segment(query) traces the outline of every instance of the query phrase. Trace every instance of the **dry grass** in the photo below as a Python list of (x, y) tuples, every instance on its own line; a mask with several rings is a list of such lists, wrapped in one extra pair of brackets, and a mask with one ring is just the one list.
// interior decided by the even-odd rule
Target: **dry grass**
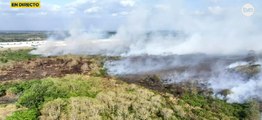
[[(72, 76), (70, 75), (62, 80), (65, 81), (74, 79), (81, 80), (87, 80), (94, 85), (90, 89), (94, 91), (100, 91), (95, 98), (85, 97), (74, 97), (62, 99), (56, 99), (52, 101), (45, 103), (41, 111), (42, 116), (39, 117), (43, 120), (54, 120), (58, 119), (65, 120), (75, 119), (84, 120), (86, 119), (91, 120), (101, 120), (105, 119), (118, 120), (128, 119), (137, 120), (164, 119), (166, 120), (185, 119), (192, 119), (196, 118), (201, 119), (206, 119), (210, 118), (214, 119), (218, 119), (222, 116), (225, 118), (232, 118), (222, 114), (218, 115), (217, 113), (213, 113), (212, 111), (208, 111), (210, 116), (202, 117), (198, 116), (199, 112), (203, 111), (204, 109), (196, 106), (192, 106), (186, 103), (181, 104), (177, 101), (184, 101), (169, 94), (160, 94), (151, 90), (149, 90), (134, 84), (128, 84), (112, 79), (106, 80), (102, 78), (85, 76), (74, 75)], [(72, 82), (72, 86), (74, 86)]]
[[(31, 84), (28, 83), (31, 87), (26, 90), (19, 99), (18, 103), (23, 106), (30, 108), (36, 104), (40, 110), (41, 116), (37, 116), (42, 120), (70, 120), (74, 119), (81, 120), (121, 120), (125, 119), (129, 120), (156, 120), (160, 119), (167, 120), (171, 120), (198, 119), (238, 119), (237, 113), (244, 113), (242, 108), (228, 104), (223, 101), (206, 98), (202, 96), (192, 95), (185, 96), (181, 98), (177, 98), (170, 94), (160, 93), (153, 91), (137, 85), (124, 83), (114, 79), (98, 77), (93, 77), (85, 75), (69, 75), (61, 78), (46, 78)], [(35, 101), (35, 95), (39, 98), (44, 98), (43, 101)], [(33, 105), (27, 100), (34, 100)], [(240, 111), (235, 113), (234, 110)], [(36, 94), (40, 92), (43, 94)]]
[(0, 107), (0, 120), (4, 120), (6, 117), (10, 115), (14, 112), (18, 110), (15, 104), (11, 104), (3, 105), (3, 103)]

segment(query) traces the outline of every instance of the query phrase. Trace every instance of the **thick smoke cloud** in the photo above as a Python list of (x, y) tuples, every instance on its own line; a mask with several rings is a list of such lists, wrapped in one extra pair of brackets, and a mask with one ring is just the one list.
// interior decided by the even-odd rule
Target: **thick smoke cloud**
[[(258, 19), (262, 17), (258, 14), (251, 17), (243, 16), (240, 10), (243, 5), (241, 4), (232, 8), (231, 7), (207, 6), (207, 8), (201, 11), (197, 11), (190, 8), (186, 9), (188, 4), (184, 1), (177, 1), (166, 0), (152, 4), (142, 4), (142, 2), (136, 6), (128, 16), (127, 21), (122, 25), (119, 28), (116, 35), (110, 38), (110, 42), (106, 41), (103, 41), (95, 43), (89, 43), (94, 41), (101, 36), (97, 36), (90, 38), (90, 33), (86, 33), (79, 31), (72, 33), (70, 37), (64, 41), (67, 47), (56, 48), (55, 53), (51, 50), (44, 47), (35, 52), (40, 53), (44, 51), (50, 54), (67, 53), (81, 53), (85, 52), (87, 54), (103, 54), (108, 55), (112, 54), (117, 55), (139, 55), (143, 54), (158, 55), (167, 53), (174, 54), (207, 53), (208, 54), (234, 54), (249, 50), (261, 51), (262, 49), (260, 46), (262, 35), (260, 30), (261, 26)], [(97, 49), (90, 51), (90, 47), (92, 46)], [(77, 25), (72, 28), (77, 28), (82, 25)], [(166, 31), (166, 35), (162, 33)], [(174, 35), (175, 32), (179, 35)]]
[[(86, 33), (81, 30), (81, 25), (77, 25), (70, 32), (71, 36), (67, 38), (61, 43), (57, 43), (57, 40), (51, 40), (45, 45), (38, 48), (33, 53), (45, 55), (78, 54), (93, 54), (123, 56), (123, 60), (108, 62), (106, 65), (112, 75), (120, 75), (153, 72), (163, 68), (176, 68), (182, 65), (189, 67), (194, 67), (199, 64), (202, 65), (201, 61), (207, 57), (204, 57), (199, 60), (194, 59), (187, 62), (173, 58), (153, 60), (150, 58), (146, 58), (140, 62), (133, 62), (128, 58), (133, 56), (154, 55), (158, 56), (169, 55), (180, 55), (200, 53), (211, 55), (230, 55), (243, 54), (250, 50), (260, 53), (262, 49), (261, 44), (262, 35), (261, 30), (262, 25), (259, 20), (262, 18), (259, 13), (249, 17), (243, 16), (241, 12), (241, 8), (244, 4), (239, 4), (232, 6), (206, 6), (206, 9), (197, 10), (188, 8), (188, 4), (184, 1), (163, 0), (152, 4), (144, 4), (141, 2), (137, 4), (129, 15), (125, 24), (121, 25), (117, 31), (117, 34), (107, 39), (102, 39), (101, 34), (90, 32)], [(233, 92), (227, 98), (229, 102), (243, 102), (252, 98), (256, 98), (261, 100), (262, 87), (261, 83), (262, 79), (260, 73), (258, 78), (247, 80), (243, 79), (242, 76), (224, 73), (226, 66), (238, 61), (233, 61), (227, 64), (223, 63), (210, 64), (214, 66), (215, 76), (208, 76), (208, 82), (212, 88), (216, 91), (223, 89), (228, 89)], [(171, 73), (165, 77), (169, 79), (173, 82), (180, 82), (195, 76), (199, 76), (200, 72), (194, 72), (186, 70), (180, 73)]]

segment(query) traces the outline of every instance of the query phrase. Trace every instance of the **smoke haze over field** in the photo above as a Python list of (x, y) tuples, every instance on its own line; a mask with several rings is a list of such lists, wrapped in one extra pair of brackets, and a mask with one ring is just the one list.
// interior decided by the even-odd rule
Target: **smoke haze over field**
[[(248, 50), (253, 50), (259, 53), (262, 51), (261, 42), (262, 35), (261, 31), (262, 25), (259, 21), (262, 17), (259, 12), (250, 17), (243, 16), (241, 12), (241, 7), (245, 4), (231, 5), (233, 6), (220, 5), (206, 6), (206, 8), (198, 11), (188, 7), (188, 2), (180, 0), (165, 0), (154, 2), (154, 4), (144, 4), (138, 1), (137, 4), (128, 15), (125, 23), (119, 26), (116, 35), (104, 40), (97, 32), (90, 32), (86, 33), (81, 30), (81, 23), (83, 20), (74, 24), (70, 32), (70, 36), (63, 41), (62, 45), (54, 42), (58, 40), (50, 40), (49, 43), (37, 49), (33, 53), (45, 55), (78, 54), (105, 55), (123, 56), (127, 57), (120, 60), (107, 63), (107, 67), (112, 74), (128, 74), (145, 73), (162, 69), (175, 68), (182, 66), (190, 67), (194, 67), (200, 64), (203, 60), (210, 59), (206, 56), (199, 57), (191, 57), (188, 61), (180, 60), (176, 57), (165, 59), (162, 55), (181, 55), (201, 53), (211, 55), (234, 55), (245, 54)], [(226, 63), (215, 62), (209, 65), (214, 67), (215, 72), (219, 72), (214, 76), (209, 76), (208, 84), (216, 91), (223, 89), (230, 89), (233, 93), (227, 97), (229, 102), (243, 102), (254, 97), (262, 101), (262, 80), (260, 72), (258, 78), (253, 78), (247, 81), (238, 75), (228, 74), (222, 71), (229, 65), (238, 61), (233, 61)], [(199, 72), (186, 71), (173, 76), (173, 78), (184, 78), (193, 76)], [(130, 60), (129, 57), (136, 56), (142, 56), (144, 55), (155, 55), (160, 57), (153, 59), (147, 57), (137, 62)]]
[[(110, 38), (110, 42), (103, 41), (92, 44), (95, 49), (90, 52), (90, 42), (91, 42), (101, 37), (100, 36), (96, 36), (90, 33), (85, 33), (78, 29), (85, 29), (81, 27), (81, 22), (84, 20), (79, 20), (78, 22), (73, 24), (73, 30), (70, 30), (71, 36), (65, 40), (67, 47), (61, 48), (56, 48), (55, 52), (62, 53), (80, 53), (84, 52), (87, 54), (103, 54), (108, 55), (112, 54), (117, 55), (139, 55), (143, 54), (160, 55), (165, 53), (174, 54), (206, 53), (211, 54), (232, 54), (239, 53), (250, 50), (261, 51), (262, 49), (260, 46), (262, 36), (261, 31), (261, 23), (258, 22), (261, 17), (259, 13), (258, 13), (253, 16), (249, 17), (242, 15), (241, 11), (242, 3), (238, 6), (210, 6), (200, 12), (194, 11), (191, 9), (187, 9), (187, 2), (178, 0), (177, 1), (165, 0), (160, 2), (153, 4), (139, 4), (133, 9), (127, 17), (127, 21), (119, 27), (116, 35)], [(58, 54), (56, 53), (52, 53), (53, 50), (43, 48), (39, 49), (39, 53), (48, 51), (49, 54)], [(161, 34), (160, 31), (166, 31), (168, 34)], [(177, 35), (171, 34), (173, 33), (177, 33)]]
[[(148, 75), (157, 74), (166, 84), (179, 83), (189, 81), (198, 81), (199, 83), (207, 85), (208, 88), (212, 88), (217, 97), (224, 99), (224, 96), (219, 95), (221, 91), (226, 90), (230, 90), (232, 93), (225, 97), (229, 102), (233, 102), (242, 103), (251, 99), (255, 99), (262, 100), (262, 95), (261, 97), (262, 89), (262, 73), (260, 69), (256, 71), (253, 67), (248, 67), (249, 63), (245, 62), (244, 60), (246, 56), (223, 56), (201, 55), (196, 54), (194, 55), (189, 55), (153, 56), (145, 56), (127, 57), (120, 60), (114, 61), (110, 61), (106, 62), (105, 66), (108, 70), (109, 74), (116, 76), (137, 75)], [(260, 60), (253, 65), (261, 65)], [(244, 72), (249, 72), (252, 71), (249, 75)]]

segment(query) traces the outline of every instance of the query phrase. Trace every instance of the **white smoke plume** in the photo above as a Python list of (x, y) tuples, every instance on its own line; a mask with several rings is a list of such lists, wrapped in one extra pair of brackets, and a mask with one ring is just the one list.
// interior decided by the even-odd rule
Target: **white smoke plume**
[[(131, 74), (152, 72), (164, 68), (175, 68), (184, 65), (191, 67), (201, 63), (202, 59), (187, 61), (171, 59), (162, 59), (155, 61), (150, 58), (142, 60), (133, 64), (128, 57), (136, 56), (151, 55), (161, 56), (166, 55), (179, 55), (200, 53), (204, 53), (210, 55), (230, 55), (241, 54), (253, 50), (259, 53), (262, 51), (261, 42), (262, 35), (261, 32), (262, 25), (259, 21), (262, 17), (260, 13), (250, 17), (243, 16), (240, 9), (244, 4), (239, 4), (232, 6), (207, 6), (207, 8), (198, 10), (188, 8), (188, 2), (180, 0), (165, 0), (154, 2), (154, 4), (144, 4), (139, 1), (128, 16), (127, 21), (118, 28), (117, 34), (107, 39), (102, 39), (101, 34), (86, 33), (77, 27), (70, 32), (70, 37), (66, 38), (63, 42), (57, 44), (57, 40), (49, 40), (47, 44), (36, 49), (33, 53), (38, 54), (47, 55), (76, 54), (91, 54), (123, 56), (126, 57), (119, 61), (108, 62), (106, 66), (112, 74)], [(209, 76), (210, 87), (215, 90), (230, 89), (233, 93), (227, 97), (229, 102), (242, 102), (252, 98), (262, 99), (261, 92), (262, 94), (262, 77), (245, 81), (240, 76), (228, 75), (223, 71), (227, 64), (222, 64), (222, 67), (217, 67), (218, 75), (214, 76)], [(182, 73), (169, 75), (177, 79), (181, 77), (185, 78), (195, 76), (201, 72), (183, 71)], [(221, 64), (210, 64), (216, 66)]]
[[(40, 54), (47, 53), (53, 55), (61, 53), (67, 54), (68, 53), (102, 54), (109, 55), (111, 54), (116, 55), (139, 55), (144, 54), (157, 55), (161, 55), (165, 53), (176, 54), (206, 53), (211, 54), (234, 54), (249, 50), (261, 51), (262, 47), (260, 47), (262, 35), (260, 30), (261, 26), (258, 20), (262, 17), (258, 14), (250, 17), (243, 16), (240, 10), (243, 4), (238, 4), (238, 6), (231, 7), (209, 6), (200, 12), (196, 10), (187, 8), (187, 2), (178, 0), (177, 1), (165, 0), (152, 4), (138, 4), (130, 13), (125, 24), (120, 25), (116, 35), (108, 39), (108, 41), (94, 42), (102, 36), (96, 36), (91, 33), (86, 33), (80, 30), (82, 24), (72, 27), (76, 29), (71, 30), (71, 36), (65, 40), (66, 47), (59, 47), (54, 50), (50, 49), (50, 45), (43, 47), (35, 52)], [(168, 32), (162, 35), (161, 31)]]
[[(254, 99), (262, 101), (262, 73), (259, 66), (257, 71), (252, 71), (256, 68), (249, 68), (250, 63), (243, 61), (245, 58), (245, 56), (241, 57), (227, 56), (198, 55), (177, 55), (175, 56), (142, 56), (122, 58), (121, 60), (114, 61), (110, 61), (106, 62), (105, 66), (108, 70), (109, 74), (118, 76), (133, 75), (149, 75), (156, 74), (167, 84), (178, 83), (188, 81), (197, 81), (200, 83), (206, 83), (207, 87), (212, 88), (217, 97), (223, 99), (225, 98), (217, 94), (224, 90), (228, 90), (232, 93), (226, 96), (227, 101), (231, 103), (242, 103)], [(252, 64), (255, 65), (262, 65), (260, 61)], [(252, 72), (247, 74), (244, 72), (250, 72), (251, 70)], [(249, 75), (253, 73), (257, 74)]]
[(261, 101), (262, 101), (262, 94), (261, 96), (262, 90), (262, 72), (261, 72), (255, 77), (248, 79), (245, 78), (245, 77), (238, 74), (229, 74), (225, 72), (222, 71), (218, 76), (214, 76), (209, 80), (210, 88), (212, 88), (216, 94), (219, 91), (227, 89), (232, 93), (225, 97), (230, 103), (243, 103), (249, 100), (255, 99)]

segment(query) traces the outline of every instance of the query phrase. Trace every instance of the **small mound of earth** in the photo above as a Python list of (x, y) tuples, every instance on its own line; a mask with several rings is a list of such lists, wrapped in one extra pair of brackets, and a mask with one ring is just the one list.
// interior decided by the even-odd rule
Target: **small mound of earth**
[(18, 62), (13, 65), (0, 68), (0, 80), (3, 81), (19, 79), (24, 80), (36, 79), (40, 78), (49, 77), (61, 77), (66, 75), (67, 74), (84, 74), (88, 75), (93, 74), (99, 74), (102, 64), (103, 63), (92, 59), (79, 57), (71, 58), (54, 57), (50, 57), (48, 58), (39, 58), (33, 59), (28, 61)]

